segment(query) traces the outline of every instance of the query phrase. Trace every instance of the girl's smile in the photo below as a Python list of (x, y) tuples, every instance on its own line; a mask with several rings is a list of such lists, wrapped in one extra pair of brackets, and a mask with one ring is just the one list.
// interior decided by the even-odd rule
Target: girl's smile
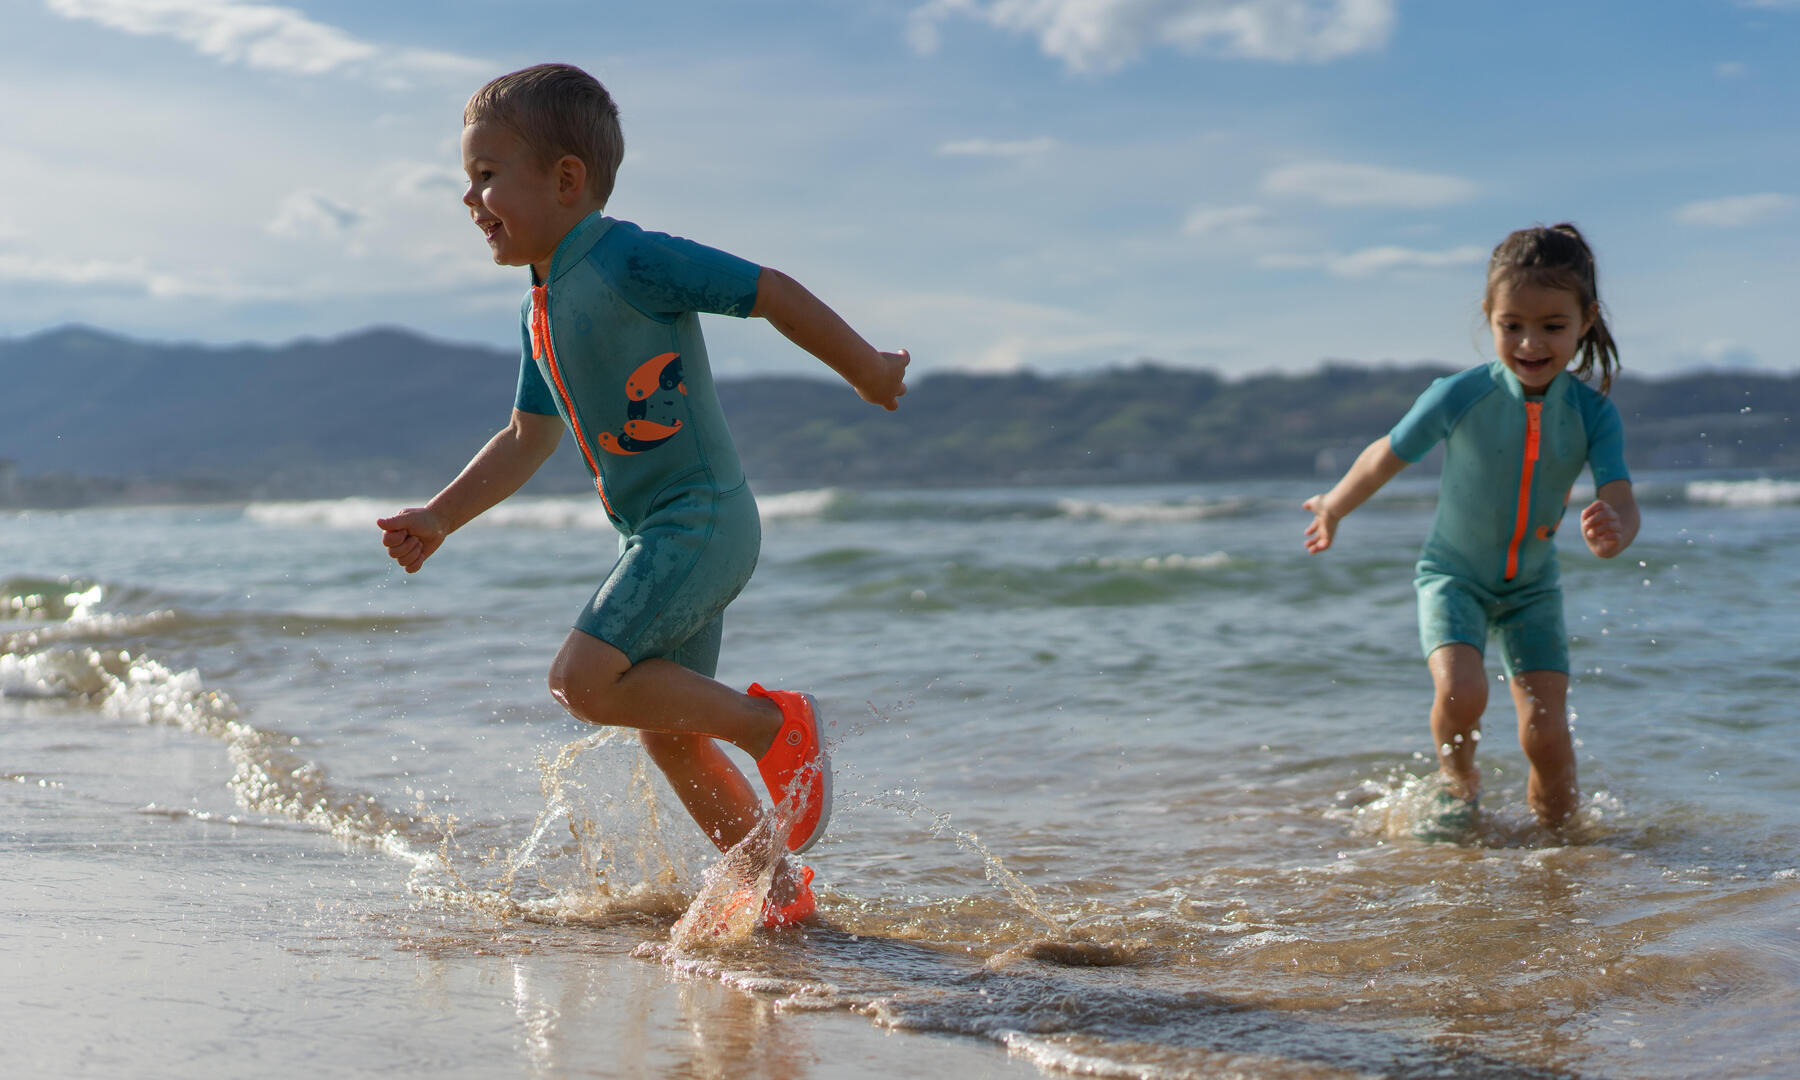
[(1540, 393), (1577, 357), (1581, 341), (1592, 325), (1591, 313), (1583, 312), (1578, 295), (1568, 290), (1521, 282), (1496, 285), (1488, 313), (1497, 357), (1509, 368), (1528, 392)]

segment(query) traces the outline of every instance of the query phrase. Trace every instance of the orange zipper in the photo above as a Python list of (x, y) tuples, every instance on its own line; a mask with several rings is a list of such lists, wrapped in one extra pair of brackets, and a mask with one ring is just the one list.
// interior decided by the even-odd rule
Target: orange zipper
[(1507, 552), (1504, 580), (1511, 581), (1517, 574), (1520, 547), (1528, 529), (1531, 506), (1531, 485), (1536, 462), (1540, 454), (1541, 413), (1543, 405), (1542, 401), (1526, 401), (1525, 406), (1527, 413), (1527, 426), (1514, 531)]
[(565, 407), (572, 433), (594, 477), (596, 491), (609, 515), (613, 511), (606, 496), (600, 470), (581, 428), (576, 410), (563, 378), (554, 350), (547, 307), (547, 285), (538, 285), (531, 288), (532, 313), (529, 325), (534, 359), (544, 359)]

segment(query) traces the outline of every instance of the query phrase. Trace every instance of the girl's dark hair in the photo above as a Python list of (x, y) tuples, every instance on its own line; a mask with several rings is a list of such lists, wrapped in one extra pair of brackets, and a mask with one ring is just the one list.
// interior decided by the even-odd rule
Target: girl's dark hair
[(1608, 393), (1615, 372), (1621, 367), (1616, 346), (1604, 317), (1598, 294), (1595, 261), (1592, 250), (1574, 223), (1562, 223), (1549, 227), (1535, 226), (1510, 233), (1495, 249), (1489, 262), (1484, 310), (1490, 310), (1496, 290), (1501, 285), (1516, 286), (1522, 284), (1569, 291), (1576, 296), (1584, 314), (1592, 315), (1592, 324), (1580, 342), (1580, 361), (1574, 370), (1577, 377), (1587, 381), (1598, 367), (1601, 394)]

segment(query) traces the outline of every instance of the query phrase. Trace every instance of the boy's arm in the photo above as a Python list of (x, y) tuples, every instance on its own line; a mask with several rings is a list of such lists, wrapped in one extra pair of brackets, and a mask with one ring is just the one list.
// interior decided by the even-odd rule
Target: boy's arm
[(906, 393), (904, 375), (911, 356), (904, 349), (891, 353), (877, 351), (828, 306), (786, 274), (764, 267), (758, 276), (756, 301), (750, 315), (765, 318), (786, 337), (840, 374), (864, 399), (891, 411), (898, 408), (898, 398)]
[(1627, 478), (1606, 483), (1597, 489), (1595, 501), (1584, 508), (1581, 517), (1582, 536), (1593, 553), (1602, 558), (1612, 558), (1627, 548), (1639, 531), (1641, 520), (1631, 483)]
[(1383, 436), (1364, 449), (1342, 479), (1327, 493), (1313, 496), (1304, 502), (1303, 508), (1313, 512), (1315, 518), (1305, 529), (1305, 548), (1310, 553), (1320, 553), (1332, 545), (1338, 523), (1410, 464), (1393, 451), (1388, 436)]
[(561, 417), (513, 410), (511, 423), (492, 437), (461, 472), (423, 508), (409, 508), (376, 523), (384, 530), (383, 541), (390, 556), (410, 573), (416, 572), (447, 536), (518, 490), (553, 453), (560, 442), (563, 428)]

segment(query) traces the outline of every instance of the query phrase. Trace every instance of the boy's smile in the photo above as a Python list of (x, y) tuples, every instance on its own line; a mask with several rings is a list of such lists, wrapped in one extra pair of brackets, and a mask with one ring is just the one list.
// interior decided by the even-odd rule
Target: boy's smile
[(1489, 322), (1494, 338), (1496, 355), (1509, 368), (1528, 392), (1542, 392), (1576, 357), (1582, 340), (1593, 322), (1581, 309), (1579, 298), (1572, 291), (1527, 283), (1503, 284), (1496, 286), (1489, 308)]
[(566, 189), (555, 167), (545, 168), (529, 145), (513, 129), (493, 122), (479, 121), (464, 128), (461, 142), (464, 167), (470, 181), (463, 198), (477, 227), (481, 229), (497, 265), (532, 266), (540, 281), (547, 276), (557, 244), (583, 215), (565, 196)]

